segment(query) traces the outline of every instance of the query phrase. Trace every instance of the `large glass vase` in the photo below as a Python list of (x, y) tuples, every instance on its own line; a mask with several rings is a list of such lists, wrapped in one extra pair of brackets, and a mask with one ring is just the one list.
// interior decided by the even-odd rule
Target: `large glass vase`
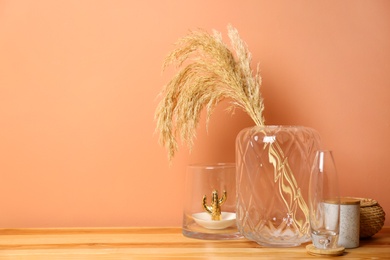
[(310, 240), (310, 229), (308, 199), (308, 191), (311, 166), (316, 152), (320, 147), (320, 141), (319, 134), (313, 129), (300, 126), (255, 126), (241, 131), (238, 135), (236, 141), (236, 161), (237, 173), (236, 178), (237, 192), (237, 228), (243, 236), (264, 246), (279, 247), (286, 247), (297, 246)]

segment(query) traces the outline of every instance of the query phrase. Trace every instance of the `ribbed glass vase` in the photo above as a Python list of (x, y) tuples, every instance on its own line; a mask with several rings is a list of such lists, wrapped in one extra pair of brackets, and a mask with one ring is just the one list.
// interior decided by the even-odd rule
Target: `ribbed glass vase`
[(290, 247), (299, 245), (310, 240), (310, 230), (308, 200), (308, 191), (311, 165), (316, 151), (321, 148), (319, 134), (313, 129), (300, 126), (257, 126), (244, 129), (238, 134), (236, 141), (236, 161), (237, 173), (236, 177), (237, 193), (237, 224), (239, 232), (247, 238), (264, 246), (275, 247)]

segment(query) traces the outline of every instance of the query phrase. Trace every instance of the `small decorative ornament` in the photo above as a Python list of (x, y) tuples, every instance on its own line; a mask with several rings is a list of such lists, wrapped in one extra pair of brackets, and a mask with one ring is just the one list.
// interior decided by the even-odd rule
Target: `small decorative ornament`
[[(205, 212), (201, 212), (203, 213), (196, 213), (192, 214), (193, 219), (199, 226), (209, 230), (221, 230), (229, 228), (235, 226), (236, 218), (236, 214), (232, 212), (221, 212), (221, 219), (216, 221), (210, 219), (210, 215)], [(218, 237), (213, 238), (218, 240)], [(236, 238), (240, 237), (238, 236), (239, 237), (234, 237)]]
[(205, 194), (202, 201), (202, 203), (203, 207), (207, 213), (208, 212), (211, 216), (211, 220), (215, 221), (219, 221), (222, 219), (221, 216), (221, 208), (222, 204), (226, 201), (227, 196), (227, 192), (225, 190), (221, 199), (219, 199), (218, 192), (217, 190), (213, 190), (212, 194), (212, 198), (211, 205), (209, 206), (206, 205), (207, 196)]

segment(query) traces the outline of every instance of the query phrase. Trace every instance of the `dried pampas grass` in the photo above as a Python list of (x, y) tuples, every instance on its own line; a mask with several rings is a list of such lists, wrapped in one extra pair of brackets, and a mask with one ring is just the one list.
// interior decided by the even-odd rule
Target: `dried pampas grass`
[(257, 125), (264, 125), (262, 113), (264, 107), (260, 91), (261, 79), (258, 66), (254, 76), (251, 67), (251, 55), (246, 45), (241, 39), (236, 28), (228, 25), (228, 35), (234, 54), (223, 41), (220, 33), (216, 31), (212, 35), (202, 30), (194, 31), (177, 41), (177, 48), (170, 53), (166, 58), (163, 65), (163, 70), (171, 65), (181, 68), (178, 72), (165, 87), (161, 93), (162, 99), (157, 108), (155, 116), (157, 123), (157, 130), (160, 134), (160, 143), (168, 149), (169, 160), (173, 158), (178, 148), (176, 137), (179, 136), (191, 149), (199, 121), (201, 112), (205, 106), (208, 122), (213, 109), (222, 99), (230, 99), (230, 110), (239, 107), (246, 111)]

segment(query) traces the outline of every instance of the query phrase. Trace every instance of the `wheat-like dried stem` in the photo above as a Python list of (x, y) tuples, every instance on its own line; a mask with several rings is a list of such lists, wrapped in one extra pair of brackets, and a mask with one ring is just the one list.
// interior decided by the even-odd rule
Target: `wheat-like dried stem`
[(241, 39), (236, 29), (228, 25), (228, 34), (232, 48), (236, 56), (222, 40), (221, 34), (215, 31), (213, 35), (202, 30), (194, 31), (177, 41), (177, 48), (170, 53), (166, 58), (163, 65), (163, 69), (171, 65), (181, 68), (178, 72), (165, 87), (161, 94), (163, 98), (156, 109), (157, 130), (160, 134), (160, 141), (168, 150), (168, 156), (171, 160), (178, 148), (176, 137), (178, 136), (192, 148), (193, 140), (196, 135), (196, 128), (199, 122), (202, 109), (206, 107), (208, 123), (214, 107), (223, 99), (228, 99), (232, 102), (230, 108), (239, 107), (246, 111), (257, 125), (263, 125), (263, 102), (260, 93), (261, 78), (259, 74), (259, 66), (254, 76), (251, 67), (251, 55), (246, 45)]

